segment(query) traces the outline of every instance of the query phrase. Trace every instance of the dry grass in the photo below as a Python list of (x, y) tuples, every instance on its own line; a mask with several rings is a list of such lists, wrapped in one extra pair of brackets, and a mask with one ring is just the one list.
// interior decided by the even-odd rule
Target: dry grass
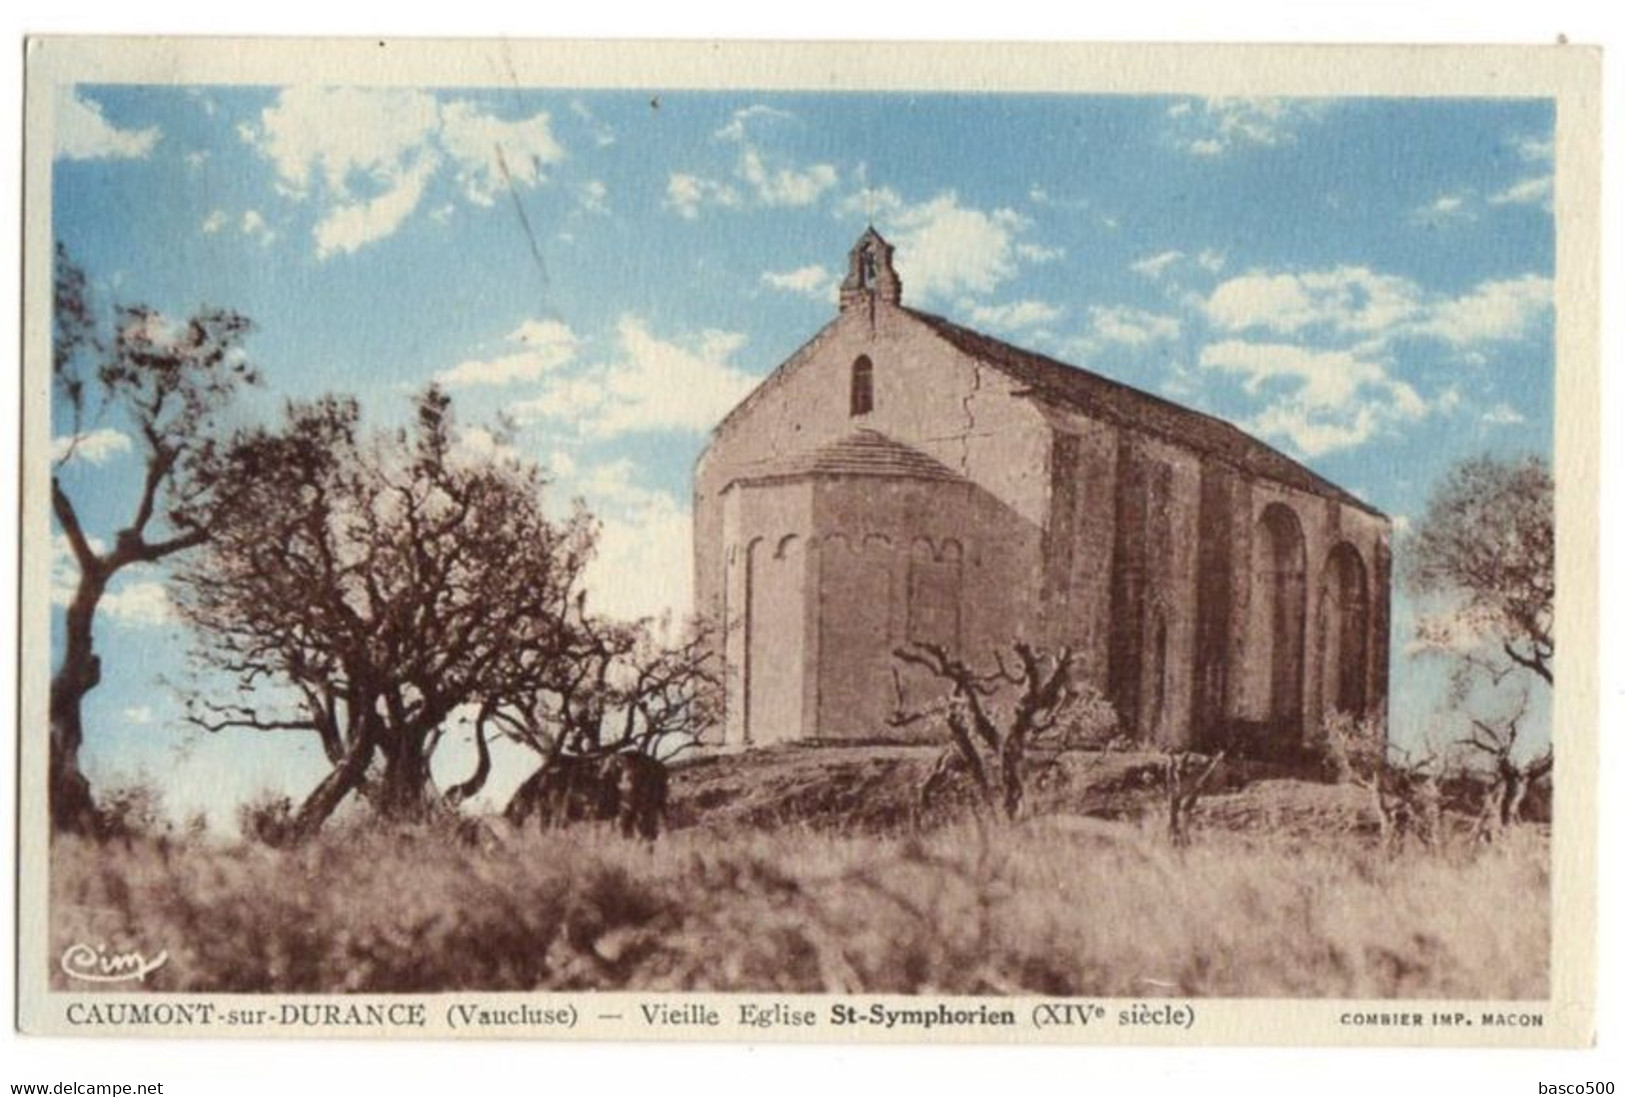
[(1151, 996), (1545, 997), (1550, 923), (1547, 842), (1530, 828), (1495, 846), (1383, 855), (1358, 836), (1206, 833), (1193, 848), (1175, 851), (1134, 825), (1052, 816), (1007, 829), (956, 824), (919, 836), (730, 827), (676, 831), (651, 849), (594, 828), (513, 837), (484, 853), (433, 833), (338, 831), (296, 852), (187, 840), (106, 845), (59, 842), (52, 865), (53, 937), (57, 952), (75, 942), (169, 950), (170, 960), (147, 984), (156, 990), (313, 992), (601, 988)]

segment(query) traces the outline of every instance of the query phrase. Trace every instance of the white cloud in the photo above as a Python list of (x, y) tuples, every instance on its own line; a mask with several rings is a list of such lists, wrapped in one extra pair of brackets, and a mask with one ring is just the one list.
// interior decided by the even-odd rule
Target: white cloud
[(976, 304), (969, 301), (961, 301), (958, 307), (973, 325), (1009, 330), (1033, 327), (1055, 321), (1063, 314), (1061, 309), (1047, 302), (1031, 299), (1025, 299), (1003, 304), (989, 305)]
[(902, 212), (896, 217), (900, 273), (906, 285), (922, 300), (961, 291), (989, 293), (1015, 273), (1014, 236), (1028, 225), (1020, 215), (1006, 209), (989, 213), (960, 205), (956, 196), (950, 193)]
[(1263, 344), (1231, 340), (1209, 345), (1202, 350), (1199, 363), (1203, 368), (1219, 370), (1241, 376), (1246, 391), (1257, 392), (1277, 381), (1288, 381), (1301, 401), (1313, 407), (1339, 407), (1349, 402), (1361, 386), (1382, 381), (1387, 376), (1383, 365), (1369, 361), (1362, 361), (1350, 352), (1339, 350), (1313, 350), (1289, 344)]
[(262, 246), (268, 246), (276, 239), (276, 232), (270, 228), (264, 217), (256, 210), (250, 209), (243, 214), (240, 223), (240, 232)]
[(460, 429), (451, 452), (453, 459), (465, 465), (491, 461), (511, 461), (520, 458), (517, 449), (505, 438), (482, 426), (468, 426)]
[(838, 212), (870, 215), (896, 247), (896, 261), (906, 297), (920, 302), (966, 294), (988, 294), (1016, 273), (1019, 262), (1027, 257), (1019, 251), (1020, 237), (1032, 228), (1032, 222), (1009, 207), (986, 211), (962, 205), (956, 193), (950, 190), (918, 204), (907, 204), (895, 190), (884, 188), (861, 191), (843, 200)]
[(741, 142), (745, 140), (747, 135), (747, 126), (757, 119), (781, 120), (786, 121), (793, 119), (794, 115), (787, 111), (761, 104), (757, 104), (734, 111), (729, 122), (715, 132), (714, 136), (720, 140)]
[(1092, 204), (1089, 198), (1081, 195), (1073, 197), (1056, 196), (1040, 185), (1035, 184), (1029, 187), (1027, 196), (1029, 201), (1035, 205), (1077, 212), (1089, 209)]
[(905, 203), (897, 191), (889, 187), (863, 186), (847, 195), (836, 204), (835, 211), (840, 216), (856, 217), (873, 222), (904, 207)]
[(805, 168), (768, 166), (759, 150), (747, 147), (742, 153), (738, 171), (739, 176), (751, 189), (758, 203), (765, 207), (804, 207), (812, 204), (837, 183), (838, 177), (835, 167), (826, 163), (813, 164)]
[(545, 167), (564, 159), (565, 151), (553, 137), (549, 113), (541, 112), (527, 118), (509, 121), (485, 113), (469, 102), (452, 102), (441, 108), (440, 144), (454, 164), (455, 179), (467, 198), (478, 205), (489, 206), (511, 183), (531, 188), (546, 180)]
[(838, 183), (839, 175), (834, 165), (822, 162), (801, 166), (751, 140), (750, 130), (761, 122), (778, 123), (795, 119), (791, 113), (761, 104), (735, 111), (729, 122), (715, 132), (715, 139), (738, 147), (738, 154), (731, 173), (740, 186), (690, 173), (673, 173), (668, 181), (665, 205), (686, 219), (696, 219), (702, 207), (709, 205), (732, 209), (749, 203), (760, 208), (797, 208), (813, 205)]
[(664, 205), (675, 211), (686, 220), (696, 220), (703, 205), (711, 205), (728, 208), (738, 207), (741, 203), (738, 192), (732, 186), (686, 173), (673, 173), (669, 177)]
[(642, 500), (631, 506), (599, 507), (590, 488), (584, 493), (588, 503), (600, 514), (600, 529), (596, 552), (582, 578), (590, 594), (590, 604), (610, 616), (628, 619), (669, 615), (680, 621), (692, 611), (692, 520), (689, 511), (664, 493), (647, 492)]
[(640, 507), (667, 497), (662, 493), (636, 483), (638, 466), (631, 458), (620, 458), (590, 467), (574, 479), (579, 494), (606, 509), (629, 507)]
[(1550, 163), (1554, 155), (1554, 143), (1551, 137), (1525, 137), (1514, 140), (1514, 146), (1520, 157), (1527, 162), (1540, 163)]
[(1267, 408), (1243, 425), (1251, 431), (1267, 438), (1285, 439), (1303, 455), (1313, 457), (1363, 444), (1376, 435), (1379, 427), (1379, 417), (1371, 406), (1361, 407), (1346, 415), (1333, 415), (1322, 409), (1312, 409), (1296, 403), (1281, 403)]
[(838, 174), (832, 164), (820, 163), (799, 167), (771, 154), (750, 139), (749, 130), (761, 119), (774, 123), (793, 120), (794, 116), (788, 112), (762, 105), (755, 105), (735, 112), (730, 122), (716, 133), (718, 139), (739, 144), (740, 150), (735, 175), (746, 184), (758, 204), (764, 207), (804, 207), (814, 203), (838, 182)]
[(688, 173), (673, 173), (668, 180), (665, 205), (675, 210), (685, 219), (692, 220), (697, 219), (700, 207), (705, 199), (707, 181)]
[[(1206, 299), (1192, 298), (1192, 304), (1221, 336), (1200, 351), (1198, 365), (1207, 372), (1237, 378), (1245, 392), (1261, 399), (1261, 407), (1243, 425), (1262, 436), (1284, 440), (1308, 457), (1358, 445), (1427, 416), (1457, 413), (1465, 402), (1460, 385), (1449, 383), (1425, 399), (1412, 384), (1391, 374), (1396, 341), (1427, 339), (1450, 344), (1456, 366), (1482, 364), (1481, 345), (1524, 338), (1551, 309), (1551, 281), (1536, 274), (1483, 283), (1456, 297), (1429, 293), (1410, 280), (1347, 265), (1329, 270), (1292, 273), (1254, 271), (1222, 282)], [(1511, 423), (1517, 411), (1503, 404), (1482, 415), (1486, 424)], [(1260, 333), (1291, 337), (1294, 341), (1260, 338)]]
[(1400, 337), (1440, 339), (1458, 346), (1522, 338), (1552, 306), (1551, 280), (1534, 274), (1483, 283), (1457, 298), (1429, 295), (1408, 279), (1377, 273), (1363, 267), (1341, 267), (1330, 270), (1299, 273), (1254, 272), (1222, 282), (1202, 305), (1209, 322), (1221, 330), (1235, 332), (1261, 329), (1280, 334), (1318, 332), (1365, 337), (1379, 345)]
[(1058, 260), (1065, 257), (1065, 249), (1058, 246), (1048, 246), (1027, 242), (1020, 242), (1015, 245), (1016, 255), (1022, 260), (1035, 264), (1039, 264)]
[(1216, 157), (1244, 147), (1274, 147), (1292, 142), (1300, 126), (1319, 118), (1325, 111), (1324, 101), (1274, 98), (1212, 98), (1204, 100), (1184, 100), (1171, 106), (1167, 112), (1175, 145), (1191, 155), (1202, 157)]
[(527, 320), (507, 337), (507, 343), (519, 345), (519, 350), (490, 359), (469, 359), (436, 374), (435, 380), (446, 387), (505, 386), (518, 382), (533, 381), (573, 360), (580, 342), (571, 329), (559, 320)]
[(1553, 177), (1549, 174), (1543, 174), (1522, 179), (1490, 197), (1490, 203), (1496, 205), (1530, 205), (1539, 204), (1550, 210), (1552, 201), (1553, 185)]
[(170, 624), (176, 620), (175, 611), (162, 582), (145, 580), (127, 583), (107, 593), (100, 604), (99, 612), (120, 624), (130, 627), (156, 627)]
[(1126, 306), (1091, 306), (1088, 310), (1088, 324), (1082, 333), (1061, 342), (1062, 351), (1076, 360), (1099, 364), (1127, 358), (1132, 361), (1158, 346), (1161, 391), (1184, 400), (1195, 396), (1199, 389), (1197, 374), (1186, 366), (1167, 361), (1169, 348), (1163, 345), (1179, 339), (1183, 331), (1183, 324), (1179, 317)]
[(1477, 215), (1473, 208), (1473, 194), (1467, 190), (1440, 194), (1430, 202), (1412, 212), (1410, 220), (1423, 225), (1441, 225), (1452, 222), (1466, 222), (1476, 220)]
[(578, 190), (578, 202), (580, 209), (587, 213), (597, 215), (608, 215), (610, 211), (607, 201), (608, 188), (601, 180), (593, 179), (582, 185)]
[(1539, 170), (1518, 180), (1490, 197), (1489, 202), (1493, 205), (1539, 205), (1549, 212), (1552, 208), (1553, 180), (1551, 169), (1554, 152), (1554, 143), (1550, 137), (1519, 136), (1511, 139), (1510, 143), (1520, 159), (1528, 164), (1536, 166)]
[(383, 178), (390, 181), (402, 174), (407, 164), (419, 159), (440, 125), (440, 107), (434, 96), (417, 90), (303, 87), (284, 88), (274, 105), (263, 110), (257, 126), (247, 125), (243, 135), (255, 149), (272, 162), (283, 188), (300, 196), (321, 182), (337, 196), (347, 197), (354, 183)]
[(206, 116), (213, 117), (219, 112), (219, 104), (207, 93), (201, 89), (196, 87), (186, 89), (186, 94), (189, 99), (196, 103)]
[(73, 436), (59, 436), (53, 439), (53, 462), (61, 462), (71, 457), (91, 464), (100, 465), (120, 454), (130, 452), (132, 448), (131, 438), (114, 428), (99, 428)]
[(600, 120), (583, 101), (577, 99), (570, 102), (570, 110), (573, 115), (587, 126), (591, 133), (595, 146), (599, 148), (606, 148), (615, 143), (616, 135), (614, 129)]
[(532, 318), (524, 321), (508, 336), (508, 340), (519, 342), (531, 347), (549, 347), (563, 344), (567, 344), (573, 347), (578, 341), (571, 329), (564, 322), (552, 319), (544, 319), (540, 320)]
[(369, 199), (339, 205), (331, 208), (314, 230), (318, 258), (325, 259), (339, 253), (352, 253), (364, 246), (392, 235), (417, 208), (430, 177), (439, 166), (433, 154), (424, 153), (416, 164), (390, 179), (389, 189)]
[(674, 342), (655, 337), (641, 319), (627, 314), (618, 321), (618, 356), (614, 361), (545, 380), (540, 395), (514, 404), (512, 410), (521, 420), (554, 419), (573, 422), (583, 435), (603, 438), (659, 431), (698, 432), (709, 429), (755, 386), (756, 380), (727, 361), (743, 345), (744, 336), (710, 329)]
[(569, 454), (563, 451), (554, 451), (548, 458), (545, 464), (549, 473), (556, 477), (569, 477), (574, 475), (577, 465), (575, 459)]
[(101, 106), (94, 100), (82, 97), (73, 89), (65, 89), (58, 98), (55, 124), (56, 158), (71, 160), (130, 158), (137, 159), (148, 156), (161, 137), (161, 130), (157, 126), (136, 130), (118, 129), (103, 116)]
[(1409, 383), (1391, 378), (1384, 365), (1346, 350), (1314, 350), (1287, 344), (1260, 344), (1233, 340), (1205, 346), (1198, 361), (1201, 368), (1239, 376), (1246, 392), (1265, 395), (1271, 401), (1244, 426), (1266, 438), (1287, 439), (1299, 452), (1311, 457), (1364, 443), (1394, 424), (1417, 421), (1428, 414), (1428, 404)]
[(1132, 346), (1143, 346), (1157, 341), (1177, 339), (1181, 331), (1180, 321), (1175, 317), (1124, 306), (1096, 307), (1090, 309), (1092, 331), (1100, 340)]
[(1278, 274), (1254, 272), (1224, 281), (1213, 292), (1204, 306), (1208, 319), (1219, 328), (1235, 332), (1259, 327), (1276, 333), (1290, 333), (1313, 327), (1328, 327), (1336, 332), (1370, 334), (1392, 329), (1418, 312), (1420, 289), (1406, 278), (1379, 274), (1364, 267), (1340, 267), (1333, 270)]
[(1206, 248), (1193, 255), (1177, 249), (1166, 250), (1148, 255), (1130, 264), (1131, 271), (1153, 281), (1160, 281), (1176, 267), (1193, 266), (1210, 274), (1216, 274), (1226, 265), (1226, 256), (1214, 249)]
[[(258, 210), (249, 209), (236, 221), (239, 233), (262, 246), (269, 246), (276, 238), (277, 234)], [(201, 224), (201, 231), (208, 235), (217, 235), (232, 225), (233, 218), (222, 209), (216, 209), (211, 211)]]
[(1550, 279), (1532, 274), (1516, 278), (1482, 283), (1463, 296), (1435, 303), (1426, 319), (1414, 327), (1414, 334), (1436, 337), (1457, 345), (1516, 339), (1526, 334), (1552, 307), (1553, 287)]
[(1503, 402), (1495, 405), (1486, 411), (1481, 417), (1481, 421), (1488, 425), (1513, 425), (1525, 422), (1525, 416), (1507, 403)]
[(670, 616), (679, 622), (692, 611), (691, 561), (692, 525), (689, 510), (670, 495), (636, 482), (640, 466), (628, 457), (579, 468), (569, 455), (556, 451), (547, 462), (563, 494), (583, 500), (600, 525), (596, 549), (583, 577), (591, 609), (620, 619)]
[(760, 279), (762, 283), (776, 290), (803, 295), (820, 300), (832, 299), (837, 288), (838, 280), (833, 272), (818, 263), (783, 272), (764, 272)]
[(243, 125), (238, 131), (276, 170), (279, 189), (294, 199), (318, 199), (324, 211), (314, 231), (320, 258), (351, 252), (394, 233), (418, 206), (431, 179), (444, 167), (468, 201), (487, 207), (507, 185), (533, 187), (546, 181), (545, 168), (566, 155), (552, 134), (550, 116), (544, 112), (518, 120), (501, 119), (464, 100), (442, 104), (434, 95), (414, 90), (298, 87), (284, 89), (256, 123)]
[(1160, 279), (1169, 267), (1184, 257), (1184, 252), (1177, 250), (1166, 250), (1142, 258), (1132, 263), (1129, 270), (1153, 280)]
[(154, 721), (154, 714), (150, 706), (143, 705), (126, 708), (121, 713), (127, 722), (134, 725), (151, 725)]

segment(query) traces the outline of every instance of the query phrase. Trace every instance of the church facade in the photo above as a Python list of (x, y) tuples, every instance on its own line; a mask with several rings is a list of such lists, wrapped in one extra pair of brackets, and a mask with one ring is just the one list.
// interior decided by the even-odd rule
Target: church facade
[(1113, 701), (1123, 733), (1160, 746), (1205, 746), (1246, 734), (1284, 752), (1314, 745), (1326, 713), (1386, 716), (1391, 523), (1374, 508), (1230, 424), (905, 306), (891, 246), (871, 228), (852, 249), (837, 317), (770, 375), (718, 425), (696, 468), (694, 554), (697, 610), (716, 624), (728, 683), (721, 742), (760, 745), (799, 740), (885, 738), (901, 686), (914, 702), (938, 686), (909, 676), (891, 654), (909, 640), (939, 643), (981, 668), (1016, 641), (1076, 651), (1079, 674)]

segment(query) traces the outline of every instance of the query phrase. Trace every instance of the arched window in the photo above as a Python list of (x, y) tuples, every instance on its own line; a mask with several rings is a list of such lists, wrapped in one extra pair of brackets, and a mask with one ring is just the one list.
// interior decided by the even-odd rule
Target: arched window
[(1345, 540), (1335, 546), (1329, 554), (1323, 573), (1321, 601), (1321, 633), (1323, 706), (1326, 712), (1339, 711), (1359, 717), (1365, 715), (1367, 664), (1367, 613), (1368, 597), (1365, 567), (1357, 549)]
[(1302, 735), (1304, 664), (1304, 639), (1307, 598), (1305, 541), (1298, 518), (1290, 507), (1275, 502), (1266, 507), (1253, 533), (1253, 619), (1248, 648), (1256, 685), (1262, 689), (1256, 700), (1256, 715), (1272, 723), (1280, 732), (1295, 739)]
[(853, 364), (851, 374), (850, 397), (850, 414), (855, 417), (870, 413), (874, 407), (874, 393), (873, 364), (867, 356), (860, 356)]

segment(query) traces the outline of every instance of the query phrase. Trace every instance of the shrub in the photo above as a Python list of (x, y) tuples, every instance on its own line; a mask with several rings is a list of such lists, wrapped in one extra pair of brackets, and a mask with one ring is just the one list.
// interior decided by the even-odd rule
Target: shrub
[(1319, 749), (1322, 771), (1330, 782), (1340, 784), (1355, 783), (1372, 779), (1384, 769), (1388, 741), (1385, 723), (1377, 716), (1358, 718), (1343, 711), (1332, 711), (1322, 721)]
[(239, 805), (236, 812), (237, 828), (244, 839), (275, 847), (285, 844), (292, 834), (295, 806), (289, 795), (263, 790)]
[(112, 786), (102, 793), (96, 809), (98, 831), (103, 837), (120, 839), (157, 838), (171, 835), (176, 829), (166, 810), (162, 790), (150, 776), (144, 774), (122, 784)]

